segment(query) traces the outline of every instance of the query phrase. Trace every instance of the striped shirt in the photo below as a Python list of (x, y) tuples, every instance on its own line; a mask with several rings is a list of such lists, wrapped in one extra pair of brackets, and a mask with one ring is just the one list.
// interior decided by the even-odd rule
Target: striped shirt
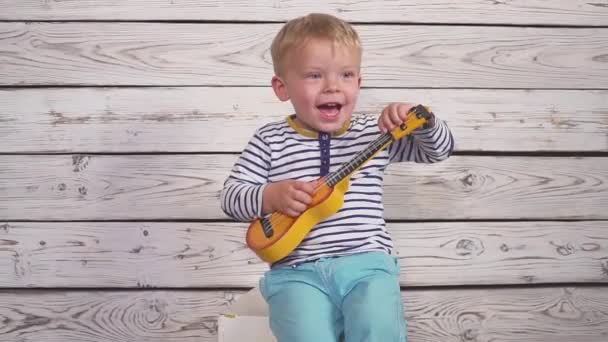
[[(353, 116), (347, 130), (338, 134), (316, 134), (297, 126), (292, 116), (284, 120), (267, 124), (257, 130), (238, 159), (224, 185), (221, 195), (221, 207), (227, 215), (239, 221), (249, 221), (262, 216), (262, 194), (267, 183), (289, 179), (312, 181), (320, 177), (322, 168), (328, 163), (330, 172), (352, 159), (354, 155), (381, 135), (376, 116)], [(393, 242), (386, 228), (383, 213), (383, 176), (386, 168), (391, 162), (411, 161), (419, 163), (432, 163), (448, 158), (453, 150), (454, 142), (451, 132), (445, 122), (436, 117), (434, 126), (426, 129), (420, 128), (402, 139), (396, 141), (377, 154), (351, 175), (349, 190), (345, 194), (343, 207), (335, 214), (316, 225), (296, 249), (286, 257), (273, 265), (292, 265), (314, 260), (323, 257), (337, 256), (372, 251), (384, 251), (392, 255)]]

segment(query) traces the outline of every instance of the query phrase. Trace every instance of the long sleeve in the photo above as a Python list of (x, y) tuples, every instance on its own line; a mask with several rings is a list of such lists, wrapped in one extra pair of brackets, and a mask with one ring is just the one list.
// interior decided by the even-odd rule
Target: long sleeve
[(267, 183), (271, 157), (270, 147), (265, 141), (258, 130), (252, 138), (237, 160), (224, 184), (220, 197), (221, 205), (222, 210), (229, 216), (238, 221), (250, 221), (257, 217), (262, 217), (262, 201), (264, 189)]
[(391, 162), (413, 161), (419, 163), (434, 163), (446, 159), (452, 154), (454, 147), (454, 140), (450, 130), (446, 123), (439, 118), (435, 118), (435, 126), (424, 129), (420, 128), (415, 130), (409, 135), (395, 142), (389, 146), (389, 154)]

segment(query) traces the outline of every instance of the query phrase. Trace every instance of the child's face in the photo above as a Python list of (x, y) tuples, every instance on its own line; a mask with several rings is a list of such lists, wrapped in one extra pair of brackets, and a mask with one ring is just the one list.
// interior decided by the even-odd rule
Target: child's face
[(296, 121), (301, 125), (306, 128), (324, 132), (333, 132), (342, 128), (346, 121), (350, 121), (360, 89), (360, 54), (357, 49), (338, 45), (326, 40), (317, 40), (313, 39), (301, 48), (288, 54), (284, 68), (283, 77), (274, 77), (272, 81), (273, 88), (281, 101), (291, 100), (296, 113)]

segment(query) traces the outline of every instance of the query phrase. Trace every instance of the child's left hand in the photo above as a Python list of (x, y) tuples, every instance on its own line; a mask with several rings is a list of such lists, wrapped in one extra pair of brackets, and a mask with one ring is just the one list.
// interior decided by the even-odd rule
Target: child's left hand
[(378, 120), (378, 124), (381, 132), (385, 133), (391, 131), (400, 125), (406, 118), (408, 112), (416, 105), (411, 103), (389, 103), (383, 110)]

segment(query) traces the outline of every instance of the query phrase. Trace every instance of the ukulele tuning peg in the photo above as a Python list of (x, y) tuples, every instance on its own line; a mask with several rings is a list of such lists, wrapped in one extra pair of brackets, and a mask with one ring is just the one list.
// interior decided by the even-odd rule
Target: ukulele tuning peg
[(425, 106), (418, 104), (420, 105), (418, 105), (412, 109), (412, 112), (415, 113), (417, 118), (423, 118), (427, 119), (431, 117), (431, 115), (430, 113)]

